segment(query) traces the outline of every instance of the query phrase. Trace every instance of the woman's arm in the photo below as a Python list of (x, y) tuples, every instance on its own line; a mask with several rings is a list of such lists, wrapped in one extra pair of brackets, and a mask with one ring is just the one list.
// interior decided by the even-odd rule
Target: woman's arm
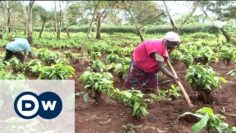
[(175, 80), (180, 80), (170, 72), (169, 71), (164, 65), (164, 59), (161, 55), (157, 53), (153, 53), (153, 55), (158, 64), (158, 66), (159, 70), (165, 74), (166, 75)]

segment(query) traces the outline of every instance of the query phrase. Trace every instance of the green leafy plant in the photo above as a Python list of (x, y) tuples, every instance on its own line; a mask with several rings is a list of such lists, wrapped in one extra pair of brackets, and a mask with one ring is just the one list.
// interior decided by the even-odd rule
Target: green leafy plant
[(119, 77), (119, 78), (124, 80), (125, 76), (125, 75), (128, 71), (129, 67), (129, 65), (124, 65), (120, 63), (116, 63), (118, 64), (112, 64), (111, 68), (112, 66), (112, 72)]
[(22, 80), (27, 79), (24, 74), (20, 73), (13, 75), (13, 74), (8, 72), (4, 70), (0, 70), (0, 79), (3, 80), (15, 80), (13, 79), (18, 80)]
[(60, 57), (60, 56), (59, 52), (53, 52), (49, 50), (46, 48), (41, 48), (37, 50), (36, 50), (34, 54), (35, 54), (35, 56), (47, 65), (50, 65), (56, 63), (55, 61), (59, 59)]
[[(92, 97), (97, 101), (99, 101), (101, 93), (102, 92), (108, 94), (106, 95), (111, 95), (111, 90), (113, 87), (113, 83), (112, 79), (113, 77), (111, 73), (106, 72), (102, 73), (98, 73), (89, 71), (85, 71), (80, 77), (79, 79), (81, 80), (83, 84), (85, 89), (87, 89), (87, 91), (90, 97)], [(94, 96), (91, 94), (94, 93)]]
[(71, 51), (65, 51), (64, 54), (66, 58), (72, 58), (72, 54)]
[[(82, 81), (84, 88), (86, 88), (88, 93), (84, 95), (84, 99), (87, 99), (88, 96), (92, 97), (96, 100), (97, 100), (100, 98), (102, 92), (103, 93), (115, 100), (124, 104), (132, 109), (132, 116), (139, 117), (145, 116), (148, 114), (147, 107), (147, 106), (143, 99), (143, 95), (144, 95), (141, 91), (135, 90), (125, 90), (121, 91), (118, 89), (114, 89), (113, 87), (113, 83), (112, 79), (113, 77), (111, 73), (106, 72), (102, 73), (98, 73), (89, 71), (85, 71), (80, 77), (81, 82)], [(92, 96), (92, 92), (96, 93), (94, 94), (96, 95)]]
[(191, 85), (192, 89), (198, 92), (202, 98), (205, 104), (206, 103), (211, 103), (213, 102), (213, 98), (211, 94), (212, 90), (216, 89), (220, 87), (220, 83), (222, 82), (226, 82), (224, 78), (220, 77), (219, 77), (218, 73), (215, 72), (211, 67), (203, 65), (199, 65), (199, 64), (197, 65), (192, 65), (187, 69), (187, 73), (186, 78), (187, 76), (187, 80)]
[(115, 89), (113, 94), (112, 97), (120, 102), (121, 102), (127, 106), (132, 108), (132, 116), (137, 117), (147, 116), (149, 114), (147, 110), (147, 105), (144, 101), (143, 98), (144, 94), (141, 91), (137, 90), (130, 90), (120, 91), (119, 89)]
[(26, 64), (26, 72), (31, 72), (33, 75), (38, 76), (40, 73), (40, 68), (43, 67), (42, 62), (41, 61), (36, 59), (37, 60), (32, 60)]
[(145, 101), (151, 102), (151, 103), (155, 101), (159, 101), (166, 100), (168, 99), (167, 92), (166, 90), (159, 90), (159, 95), (158, 95), (151, 93), (147, 94), (145, 97)]
[(193, 57), (194, 55), (194, 60), (197, 64), (199, 62), (205, 65), (207, 63), (211, 61), (217, 62), (218, 60), (218, 54), (214, 52), (212, 48), (208, 46), (206, 46), (198, 50), (195, 51), (197, 51), (195, 56), (194, 54)]
[(181, 90), (179, 86), (176, 86), (172, 84), (170, 88), (165, 92), (167, 92), (167, 96), (173, 99), (176, 99), (182, 96), (181, 94)]
[(190, 54), (185, 54), (181, 56), (180, 60), (184, 62), (185, 66), (187, 67), (192, 64), (193, 64), (194, 59), (192, 55)]
[(105, 70), (105, 66), (103, 62), (97, 59), (98, 60), (93, 61), (91, 67), (94, 72), (103, 72)]
[(116, 54), (112, 53), (108, 55), (107, 56), (106, 58), (107, 62), (112, 63), (118, 62), (119, 60), (119, 56)]
[(177, 61), (180, 61), (182, 56), (182, 53), (178, 50), (174, 50), (174, 51), (170, 56), (174, 63), (177, 63)]
[(0, 73), (0, 78), (1, 80), (12, 79), (12, 74), (4, 70), (1, 70)]
[(236, 59), (236, 49), (229, 46), (222, 46), (221, 49), (220, 53), (221, 55), (222, 60), (228, 65), (229, 65), (231, 61), (235, 61)]
[(62, 79), (66, 79), (70, 78), (74, 75), (75, 71), (73, 67), (68, 65), (56, 64), (55, 65), (49, 66), (45, 66), (39, 69), (40, 73), (39, 75), (39, 79), (52, 79), (57, 80)]
[(3, 60), (0, 60), (0, 70), (6, 69), (6, 65)]
[(178, 117), (177, 120), (184, 117), (188, 115), (190, 115), (199, 119), (199, 121), (192, 126), (192, 133), (199, 133), (203, 130), (205, 130), (209, 133), (232, 133), (236, 132), (236, 127), (230, 127), (229, 124), (228, 124), (223, 121), (225, 118), (225, 117), (219, 114), (214, 114), (213, 110), (211, 108), (207, 107), (204, 107), (198, 110), (194, 113), (188, 112), (186, 112)]
[(13, 72), (15, 73), (20, 72), (24, 72), (25, 70), (25, 66), (21, 61), (16, 58), (11, 58), (9, 62), (6, 62), (7, 66), (12, 69)]

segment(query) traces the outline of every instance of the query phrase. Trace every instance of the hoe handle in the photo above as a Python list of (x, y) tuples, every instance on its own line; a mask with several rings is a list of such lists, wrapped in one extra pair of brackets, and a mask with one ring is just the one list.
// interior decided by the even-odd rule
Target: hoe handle
[[(182, 92), (190, 108), (191, 108), (195, 105), (192, 104), (190, 99), (183, 86), (181, 82), (179, 81), (177, 81), (177, 83), (181, 89)], [(168, 59), (167, 62), (173, 73), (176, 77), (178, 77), (174, 69)]]

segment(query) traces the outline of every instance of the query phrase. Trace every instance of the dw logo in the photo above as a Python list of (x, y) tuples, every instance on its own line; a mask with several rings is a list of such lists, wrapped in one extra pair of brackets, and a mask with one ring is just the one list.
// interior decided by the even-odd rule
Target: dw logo
[(43, 118), (46, 119), (52, 119), (58, 116), (62, 110), (62, 101), (61, 99), (56, 93), (52, 92), (45, 92), (41, 94), (38, 97), (35, 93), (29, 92), (24, 92), (22, 93), (16, 97), (14, 104), (14, 109), (18, 116), (25, 119), (31, 119), (37, 116), (38, 115)]

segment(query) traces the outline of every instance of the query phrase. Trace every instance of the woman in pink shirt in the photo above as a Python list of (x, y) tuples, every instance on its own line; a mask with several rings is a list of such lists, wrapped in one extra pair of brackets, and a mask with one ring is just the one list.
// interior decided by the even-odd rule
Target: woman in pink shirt
[(150, 90), (154, 91), (156, 94), (159, 91), (157, 79), (157, 74), (160, 70), (162, 72), (171, 78), (175, 81), (180, 80), (176, 77), (165, 68), (164, 63), (165, 62), (166, 62), (169, 57), (169, 55), (173, 50), (179, 46), (180, 42), (180, 38), (178, 34), (174, 32), (168, 32), (163, 39), (153, 40), (147, 40), (138, 45), (134, 50), (130, 68), (129, 73), (125, 81), (125, 88), (130, 89), (132, 88), (142, 90), (140, 91)]

